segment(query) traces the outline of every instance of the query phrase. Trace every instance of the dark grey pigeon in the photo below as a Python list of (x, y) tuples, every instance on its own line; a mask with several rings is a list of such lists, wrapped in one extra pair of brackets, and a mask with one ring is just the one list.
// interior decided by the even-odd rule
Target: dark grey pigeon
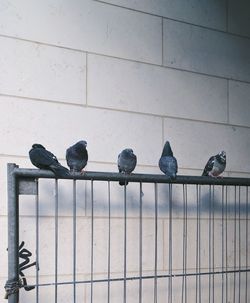
[(87, 144), (87, 142), (83, 140), (78, 142), (77, 143), (70, 147), (66, 150), (66, 157), (67, 163), (70, 168), (71, 171), (74, 172), (82, 172), (84, 168), (87, 164), (88, 158), (88, 153), (86, 148)]
[(226, 164), (226, 153), (225, 151), (221, 151), (220, 153), (209, 158), (209, 159), (206, 165), (202, 174), (202, 176), (208, 176), (215, 177), (219, 177), (221, 173), (225, 170)]
[(33, 165), (41, 169), (48, 169), (54, 172), (54, 174), (58, 177), (63, 177), (69, 175), (69, 173), (68, 169), (62, 166), (59, 162), (54, 154), (47, 150), (46, 150), (44, 146), (40, 144), (34, 144), (33, 143), (32, 148), (29, 152), (29, 156), (31, 161)]
[[(124, 149), (118, 156), (118, 169), (120, 173), (125, 174), (131, 174), (134, 169), (135, 169), (137, 161), (137, 158), (132, 149), (128, 148), (126, 149)], [(122, 181), (120, 181), (119, 184), (122, 185), (128, 184), (128, 182)]]
[(159, 166), (160, 170), (172, 180), (173, 180), (177, 177), (176, 176), (178, 170), (178, 166), (176, 158), (173, 155), (173, 154), (169, 141), (166, 141), (166, 142), (163, 149), (162, 154), (159, 160)]

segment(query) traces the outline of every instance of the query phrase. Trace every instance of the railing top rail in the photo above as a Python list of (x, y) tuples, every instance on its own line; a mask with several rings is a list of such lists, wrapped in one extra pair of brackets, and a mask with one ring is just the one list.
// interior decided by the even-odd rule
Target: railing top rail
[[(176, 179), (171, 181), (168, 177), (162, 174), (137, 174), (125, 175), (120, 173), (112, 172), (101, 172), (89, 171), (82, 174), (78, 173), (72, 174), (59, 179), (85, 180), (102, 181), (121, 181), (153, 183), (162, 183), (183, 184), (206, 185), (223, 185), (246, 186), (250, 186), (250, 178), (240, 178), (230, 177), (216, 178), (200, 176), (178, 175)], [(13, 166), (13, 172), (15, 176), (22, 179), (29, 178), (37, 179), (42, 178), (48, 178), (55, 179), (56, 177), (53, 172), (49, 171), (50, 170), (34, 169), (20, 168), (14, 164), (7, 164)]]

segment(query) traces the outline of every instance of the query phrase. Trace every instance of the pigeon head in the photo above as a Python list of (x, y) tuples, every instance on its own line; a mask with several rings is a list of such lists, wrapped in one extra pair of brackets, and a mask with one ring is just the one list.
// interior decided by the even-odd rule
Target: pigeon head
[(127, 148), (122, 151), (125, 153), (131, 155), (133, 155), (133, 150), (131, 148)]
[(87, 141), (83, 140), (80, 141), (76, 144), (78, 144), (85, 147), (86, 149), (87, 145)]
[(87, 143), (85, 140), (82, 140), (78, 142), (74, 145), (74, 147), (76, 151), (76, 152), (81, 153), (86, 151)]
[(32, 148), (37, 149), (35, 148), (40, 148), (45, 149), (45, 147), (43, 145), (39, 144), (35, 143), (37, 144), (33, 144), (32, 147)]
[(166, 141), (166, 142), (163, 149), (162, 156), (169, 156), (173, 157), (173, 154), (169, 141)]
[(225, 151), (221, 151), (219, 154), (220, 162), (222, 163), (226, 163), (226, 152)]

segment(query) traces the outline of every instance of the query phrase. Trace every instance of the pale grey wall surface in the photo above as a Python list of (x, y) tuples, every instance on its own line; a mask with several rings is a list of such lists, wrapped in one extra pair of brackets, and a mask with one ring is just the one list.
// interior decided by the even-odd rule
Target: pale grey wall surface
[[(80, 139), (88, 140), (89, 162), (87, 170), (116, 171), (117, 154), (125, 147), (132, 147), (139, 158), (136, 172), (159, 173), (158, 160), (165, 140), (169, 139), (178, 161), (180, 174), (200, 174), (209, 156), (225, 148), (228, 161), (225, 176), (250, 176), (250, 29), (250, 5), (248, 1), (204, 0), (181, 1), (161, 0), (106, 0), (102, 1), (86, 0), (55, 0), (33, 1), (1, 0), (0, 5), (0, 142), (0, 225), (1, 235), (0, 258), (0, 281), (2, 287), (7, 278), (7, 216), (6, 163), (14, 162), (23, 167), (32, 167), (28, 157), (28, 151), (33, 143), (40, 142), (57, 155), (65, 165), (65, 149)], [(72, 211), (69, 186), (64, 184), (61, 218), (61, 226), (62, 250), (66, 257), (64, 265), (60, 263), (62, 279), (68, 279), (67, 274), (72, 263), (69, 250), (71, 234), (67, 227), (71, 226), (70, 218)], [(146, 254), (143, 261), (144, 268), (150, 271), (153, 265), (153, 252), (147, 249), (153, 240), (152, 229), (154, 220), (151, 207), (152, 188), (145, 190), (147, 212), (144, 240)], [(100, 217), (96, 223), (96, 240), (102, 247), (95, 257), (100, 271), (105, 266), (106, 254), (104, 237), (107, 230), (107, 205), (102, 203), (96, 212)], [(129, 215), (128, 232), (131, 240), (128, 244), (128, 269), (134, 272), (136, 264), (132, 254), (139, 249), (132, 230), (139, 228), (134, 220), (133, 201), (136, 187), (130, 186), (131, 207)], [(53, 210), (47, 200), (49, 193), (54, 193), (49, 184), (44, 187), (49, 192), (40, 200), (45, 229), (41, 231), (41, 237), (52, 243), (53, 223), (51, 217)], [(27, 236), (33, 229), (34, 219), (33, 202), (27, 198), (21, 210), (22, 218), (21, 235), (32, 245), (31, 236)], [(85, 239), (89, 239), (89, 196), (79, 204), (78, 238), (83, 234)], [(121, 211), (118, 206), (114, 215), (114, 240), (122, 239)], [(159, 244), (159, 270), (166, 270), (166, 246), (169, 239), (165, 238), (166, 243)], [(113, 251), (114, 263), (112, 269), (115, 273), (120, 271), (122, 242)], [(168, 220), (164, 217), (164, 208), (159, 225), (159, 237), (167, 234)], [(85, 277), (90, 272), (85, 260), (79, 260), (79, 278)], [(41, 263), (41, 280), (53, 272), (53, 257), (45, 271), (45, 265)], [(66, 286), (59, 302), (69, 302), (70, 295)], [(113, 196), (118, 204), (122, 191), (114, 185)], [(50, 293), (41, 290), (44, 302), (49, 302)], [(190, 219), (190, 238), (196, 223)], [(27, 300), (33, 294), (22, 292), (23, 300)], [(145, 295), (152, 303), (152, 293), (145, 290)], [(79, 298), (87, 297), (88, 292), (86, 288), (84, 295), (80, 291)], [(181, 267), (176, 254), (175, 268)], [(104, 197), (99, 193), (96, 199), (100, 202)], [(209, 222), (205, 217), (204, 233)], [(179, 234), (178, 223), (173, 233)], [(189, 259), (188, 266), (193, 267), (193, 260)], [(0, 288), (0, 297), (3, 297), (3, 287)], [(46, 251), (47, 246), (41, 246), (42, 252)], [(81, 238), (79, 246), (85, 247)], [(90, 251), (83, 251), (87, 258)], [(191, 247), (188, 255), (192, 255)], [(118, 286), (117, 297), (120, 291)]]

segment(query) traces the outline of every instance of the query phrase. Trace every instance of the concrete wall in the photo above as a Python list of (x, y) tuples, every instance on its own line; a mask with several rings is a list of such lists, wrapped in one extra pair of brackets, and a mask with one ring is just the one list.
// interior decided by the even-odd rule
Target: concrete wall
[[(165, 139), (170, 140), (182, 174), (200, 174), (209, 156), (223, 149), (227, 151), (228, 162), (225, 176), (250, 176), (250, 124), (249, 120), (250, 108), (250, 6), (247, 1), (217, 0), (204, 1), (136, 0), (107, 0), (103, 1), (77, 0), (14, 1), (2, 0), (0, 4), (0, 107), (1, 111), (0, 128), (0, 205), (1, 246), (0, 253), (0, 282), (4, 285), (7, 274), (7, 222), (6, 163), (14, 162), (23, 167), (32, 167), (28, 158), (28, 151), (34, 142), (40, 142), (56, 154), (61, 162), (65, 164), (65, 151), (67, 147), (82, 138), (88, 141), (89, 161), (87, 170), (116, 171), (117, 154), (125, 147), (132, 147), (139, 158), (136, 172), (158, 173), (158, 161)], [(26, 197), (22, 212), (21, 236), (32, 246), (29, 234), (34, 220), (33, 203)], [(89, 225), (88, 218), (89, 204), (86, 200), (80, 207), (79, 233)], [(71, 206), (67, 202), (70, 196), (65, 194), (62, 210), (62, 229), (71, 224), (70, 217)], [(154, 222), (150, 211), (145, 226), (145, 243), (152, 243), (151, 227)], [(45, 226), (53, 226), (51, 215), (53, 210), (44, 197), (44, 214)], [(102, 229), (106, 205), (96, 209), (100, 212), (100, 220), (97, 224), (97, 238), (102, 240)], [(115, 238), (119, 239), (122, 223), (119, 219), (121, 211), (114, 215)], [(159, 265), (163, 270), (166, 266), (164, 248), (169, 239), (165, 238), (159, 250), (163, 261)], [(164, 234), (168, 221), (163, 216), (159, 224), (159, 237)], [(143, 265), (150, 270), (152, 258), (150, 251)], [(136, 223), (132, 218), (127, 232), (132, 232)], [(120, 198), (121, 189), (114, 188), (114, 197)], [(48, 298), (48, 292), (44, 291), (44, 303)], [(21, 292), (24, 299), (32, 294)], [(63, 297), (66, 303), (68, 294), (65, 290)], [(67, 265), (61, 274), (67, 276)], [(195, 223), (190, 219), (190, 232)], [(85, 273), (79, 264), (79, 274)], [(41, 276), (51, 275), (41, 270)], [(65, 185), (65, 193), (70, 185)], [(52, 235), (47, 241), (53, 241)], [(135, 239), (130, 248), (136, 244)]]

